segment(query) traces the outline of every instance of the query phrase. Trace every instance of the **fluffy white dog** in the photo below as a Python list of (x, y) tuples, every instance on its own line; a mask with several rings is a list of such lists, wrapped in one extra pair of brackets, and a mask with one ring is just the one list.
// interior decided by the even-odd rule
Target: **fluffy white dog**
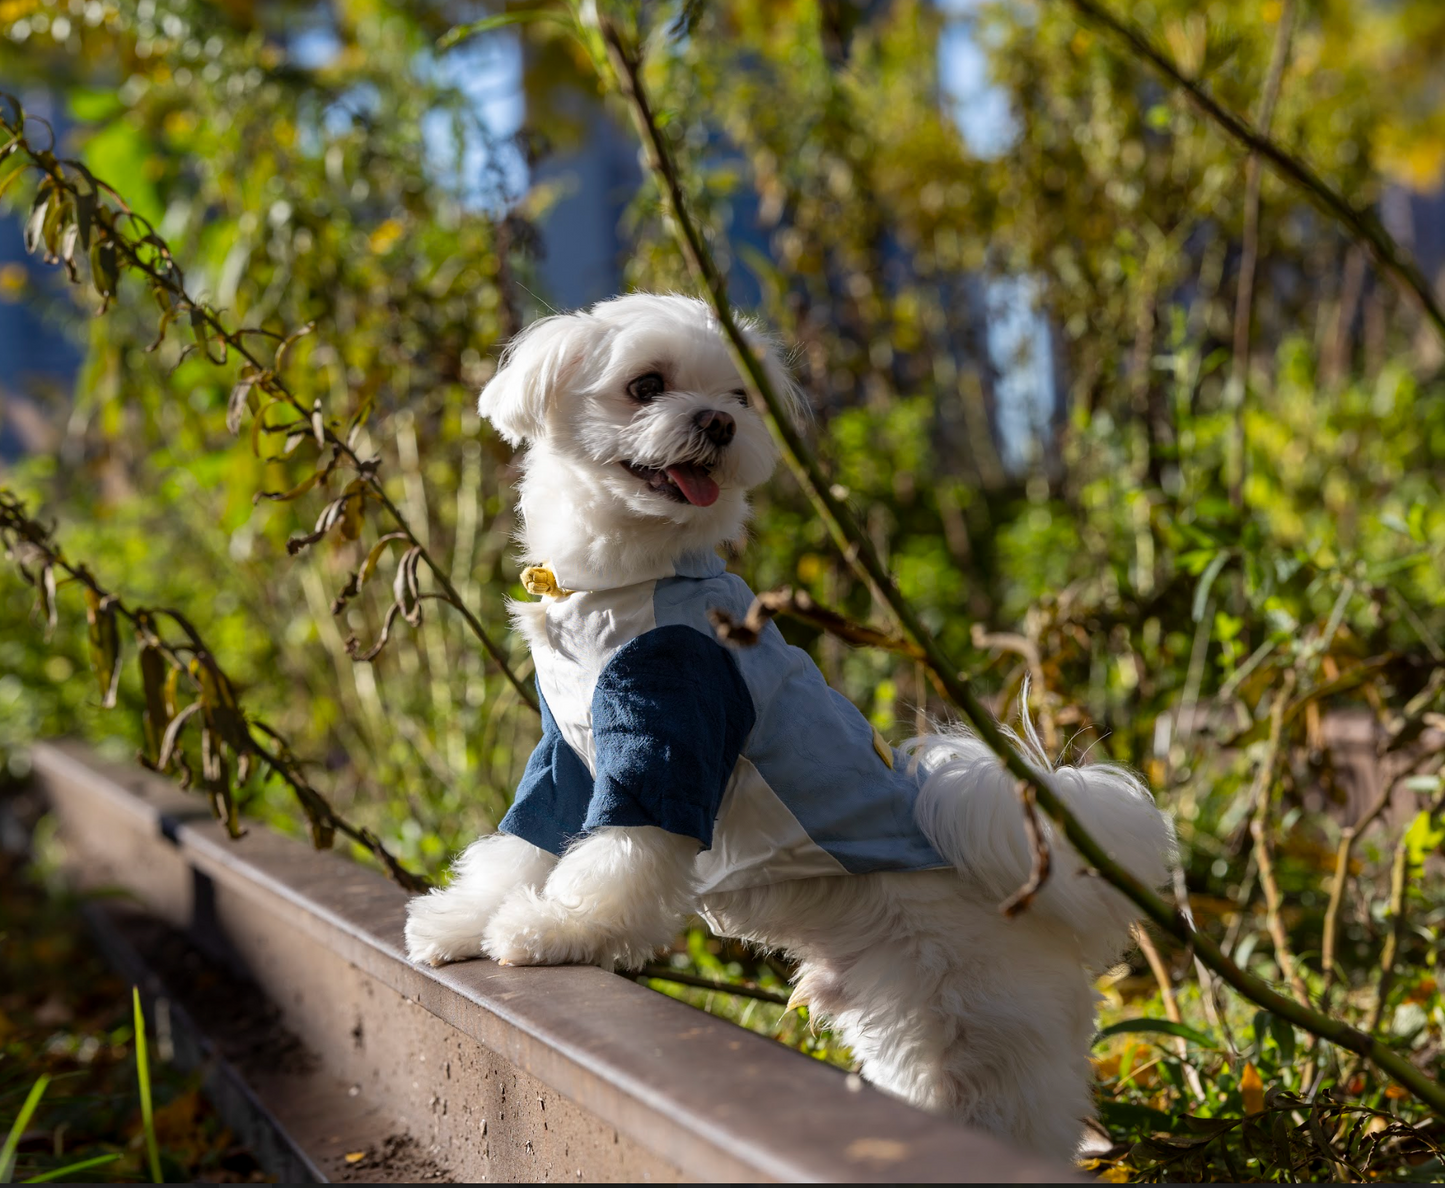
[[(717, 606), (741, 618), (752, 598), (744, 582), (724, 572), (715, 547), (743, 536), (750, 489), (770, 476), (776, 451), (704, 303), (682, 297), (636, 294), (537, 322), (516, 339), (480, 399), (480, 411), (510, 443), (527, 446), (520, 492), (521, 538), (535, 602), (513, 604), (514, 622), (532, 647), (544, 709), (544, 734), (500, 831), (471, 845), (457, 861), (449, 887), (411, 901), (406, 936), (411, 959), (435, 964), (486, 955), (509, 964), (595, 963), (610, 968), (640, 966), (696, 911), (718, 934), (785, 951), (799, 963), (795, 998), (838, 1028), (873, 1085), (1042, 1153), (1070, 1158), (1094, 1109), (1089, 1055), (1095, 1000), (1089, 977), (1124, 949), (1133, 911), (1054, 834), (1054, 874), (1027, 912), (1006, 920), (998, 904), (1027, 879), (1031, 860), (1013, 780), (977, 738), (957, 728), (892, 749), (771, 625), (754, 647), (727, 648), (716, 641), (706, 613)], [(1052, 767), (1030, 734), (1025, 750), (1096, 838), (1145, 882), (1162, 885), (1173, 857), (1173, 830), (1138, 779), (1115, 766)], [(793, 389), (770, 346), (752, 330), (779, 388)]]

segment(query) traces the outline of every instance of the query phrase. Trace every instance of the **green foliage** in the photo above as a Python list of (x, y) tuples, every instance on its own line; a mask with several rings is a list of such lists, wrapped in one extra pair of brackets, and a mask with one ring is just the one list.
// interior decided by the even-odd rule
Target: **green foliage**
[[(1437, 1078), (1445, 1036), (1440, 980), (1441, 665), (1445, 663), (1445, 383), (1441, 344), (1342, 229), (1275, 173), (1264, 172), (1250, 356), (1232, 358), (1247, 191), (1240, 149), (1105, 34), (1077, 23), (1064, 3), (981, 4), (963, 18), (915, 0), (862, 7), (820, 0), (647, 5), (645, 78), (715, 253), (786, 343), (814, 414), (810, 439), (925, 622), (1008, 714), (1025, 684), (1046, 745), (1139, 766), (1179, 822), (1188, 905), (1237, 962), (1384, 1039)], [(521, 181), (526, 155), (575, 142), (595, 93), (596, 36), (570, 33), (563, 6), (536, 5), (448, 32), (429, 12), (376, 0), (334, 6), (335, 55), (313, 67), (285, 49), (310, 5), (100, 4), (95, 21), (48, 0), (0, 5), (0, 71), (61, 79), (77, 129), (67, 152), (158, 229), (167, 257), (99, 186), (65, 199), (13, 154), (0, 156), (0, 186), (31, 223), (33, 244), (75, 270), (86, 361), (74, 394), (40, 402), (55, 430), (2, 481), (60, 527), (57, 538), (128, 606), (177, 607), (206, 642), (249, 716), (284, 733), (311, 786), (403, 861), (435, 873), (456, 847), (500, 818), (537, 730), (502, 664), (525, 676), (525, 653), (507, 632), (504, 596), (517, 593), (506, 448), (468, 410), (504, 339), (536, 312), (535, 224), (555, 191)], [(1439, 1125), (1365, 1066), (1193, 981), (1188, 955), (1164, 945), (1165, 995), (1137, 956), (1103, 982), (1109, 1002), (1098, 1048), (1106, 1178), (1439, 1178)], [(1437, 3), (1300, 5), (1271, 135), (1359, 207), (1401, 184), (1430, 189), (1445, 174), (1444, 11)], [(153, 757), (168, 717), (101, 597), (86, 608), (71, 583), (36, 589), (1, 575), (0, 758), (19, 776), (27, 739), (62, 730), (114, 737)], [(1128, 16), (1231, 111), (1255, 110), (1283, 5), (1146, 0)], [(849, 571), (795, 483), (783, 476), (758, 495), (754, 540), (733, 564), (759, 590), (788, 584), (856, 620), (893, 627)], [(1047, 315), (1064, 408), (1021, 464), (1005, 449), (1001, 366), (988, 347), (998, 283), (1012, 276)], [(895, 738), (944, 708), (914, 661), (779, 620), (839, 687)], [(968, 22), (1010, 107), (1015, 136), (1002, 154), (973, 151), (941, 102), (937, 44), (959, 20)], [(528, 136), (499, 143), (451, 79), (509, 35), (527, 42)], [(627, 283), (664, 290), (688, 284), (650, 176), (623, 217)], [(670, 992), (846, 1064), (779, 1004), (675, 985)], [(679, 974), (781, 987), (780, 971), (692, 935), (671, 959)], [(260, 779), (236, 790), (241, 812), (292, 828), (291, 791)], [(1245, 460), (1238, 499), (1227, 478), (1237, 431)], [(185, 267), (178, 291), (137, 268)]]

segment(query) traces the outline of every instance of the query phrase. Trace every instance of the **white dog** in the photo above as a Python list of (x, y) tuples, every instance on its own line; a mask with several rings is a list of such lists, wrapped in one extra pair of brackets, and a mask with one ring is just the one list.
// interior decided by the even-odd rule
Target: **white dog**
[[(638, 967), (671, 940), (689, 913), (700, 913), (716, 933), (788, 952), (800, 967), (795, 997), (838, 1028), (873, 1085), (1039, 1152), (1070, 1158), (1094, 1109), (1090, 1050), (1095, 998), (1088, 976), (1122, 951), (1134, 912), (1053, 833), (1054, 874), (1030, 908), (1010, 921), (997, 906), (1029, 876), (1030, 855), (1014, 780), (976, 738), (959, 728), (893, 750), (771, 624), (755, 647), (726, 648), (715, 639), (706, 611), (747, 612), (752, 592), (724, 570), (715, 548), (744, 534), (748, 490), (769, 477), (777, 455), (705, 304), (688, 298), (636, 294), (536, 323), (516, 339), (480, 399), (480, 411), (510, 443), (527, 445), (520, 503), (527, 586), (541, 601), (513, 604), (514, 622), (531, 647), (544, 706), (544, 734), (500, 831), (471, 845), (457, 861), (450, 886), (411, 901), (406, 936), (411, 959), (436, 964), (488, 954), (502, 963)], [(1026, 753), (1100, 842), (1146, 883), (1161, 885), (1173, 858), (1173, 829), (1132, 774), (1108, 765), (1053, 769), (1030, 734)], [(769, 345), (753, 332), (779, 389), (793, 390)]]

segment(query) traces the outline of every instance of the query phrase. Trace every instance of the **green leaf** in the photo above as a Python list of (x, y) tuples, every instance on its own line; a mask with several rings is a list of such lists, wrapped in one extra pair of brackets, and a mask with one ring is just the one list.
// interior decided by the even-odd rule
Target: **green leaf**
[(1423, 809), (1414, 819), (1404, 835), (1404, 842), (1411, 868), (1416, 868), (1422, 865), (1425, 858), (1438, 852), (1445, 837), (1445, 826), (1437, 825), (1428, 809)]
[(477, 21), (454, 27), (437, 40), (437, 49), (446, 50), (473, 36), (506, 27), (543, 21), (551, 21), (566, 26), (571, 24), (568, 14), (552, 9), (528, 9), (491, 16)]
[(84, 123), (104, 123), (124, 112), (124, 105), (116, 93), (115, 88), (97, 88), (77, 86), (67, 89), (67, 99), (74, 119)]
[(24, 1133), (51, 1079), (47, 1075), (41, 1074), (32, 1086), (0, 1150), (0, 1182), (8, 1182), (11, 1169), (20, 1138)]
[(1204, 571), (1196, 588), (1192, 606), (1192, 617), (1194, 622), (1199, 623), (1203, 620), (1211, 587), (1230, 558), (1230, 551), (1221, 549), (1212, 559)]
[(1171, 1115), (1151, 1107), (1127, 1102), (1106, 1100), (1099, 1104), (1099, 1119), (1109, 1128), (1158, 1130), (1173, 1132), (1179, 1130), (1179, 1122)]
[(121, 1158), (119, 1152), (92, 1157), (19, 1181), (23, 1184), (32, 1184), (75, 1179), (77, 1173), (111, 1163)]
[(187, 721), (202, 708), (199, 702), (193, 702), (176, 712), (167, 725), (162, 738), (156, 767), (163, 771), (168, 767), (175, 752), (180, 733)]
[(217, 365), (224, 364), (226, 360), (226, 342), (220, 339), (220, 357), (212, 356), (210, 344), (212, 340), (211, 329), (205, 310), (199, 306), (192, 305), (189, 311), (191, 325), (196, 342), (209, 362)]
[(92, 668), (101, 689), (103, 707), (111, 708), (115, 705), (119, 676), (119, 639), (113, 598), (109, 596), (103, 598), (87, 587), (85, 592)]
[(1241, 1120), (1228, 1118), (1207, 1118), (1190, 1115), (1185, 1115), (1182, 1120), (1185, 1128), (1192, 1133), (1211, 1136), (1215, 1136), (1226, 1132), (1236, 1127)]
[(99, 294), (107, 300), (116, 294), (118, 282), (118, 270), (116, 249), (113, 240), (108, 237), (93, 242), (89, 254), (93, 282)]
[(0, 173), (0, 198), (2, 198), (12, 184), (27, 171), (23, 160), (17, 160)]
[(35, 199), (25, 225), (23, 236), (24, 247), (28, 253), (34, 254), (43, 242), (43, 232), (51, 199), (49, 187), (42, 187)]
[(137, 1071), (145, 1142), (153, 1183), (164, 1183), (161, 1171), (152, 1104), (151, 1082), (144, 1017), (137, 987), (133, 987), (133, 1000)]
[(168, 719), (165, 692), (165, 686), (169, 665), (159, 649), (151, 645), (145, 645), (140, 650), (139, 663), (145, 708), (143, 722), (148, 757), (153, 761), (158, 761)]
[(1221, 1046), (1209, 1036), (1184, 1024), (1163, 1019), (1141, 1018), (1120, 1021), (1102, 1029), (1095, 1036), (1094, 1043), (1111, 1036), (1123, 1034), (1162, 1034), (1176, 1037), (1206, 1048), (1218, 1050)]
[(1296, 1039), (1293, 1026), (1285, 1019), (1271, 1013), (1270, 1018), (1270, 1029), (1280, 1053), (1282, 1065), (1289, 1065), (1293, 1063), (1296, 1051)]

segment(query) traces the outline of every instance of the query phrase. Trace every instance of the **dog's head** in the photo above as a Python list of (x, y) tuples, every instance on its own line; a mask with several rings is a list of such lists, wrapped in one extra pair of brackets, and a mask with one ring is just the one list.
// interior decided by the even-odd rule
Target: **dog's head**
[[(738, 533), (746, 514), (746, 491), (767, 479), (776, 461), (776, 450), (759, 410), (752, 406), (708, 307), (702, 301), (678, 296), (634, 294), (598, 304), (588, 311), (545, 318), (524, 330), (508, 347), (498, 371), (480, 394), (479, 411), (509, 443), (529, 445), (528, 482), (539, 464), (545, 467), (548, 483), (585, 489), (590, 509), (615, 522), (640, 518), (686, 527), (688, 539), (716, 543)], [(792, 394), (793, 386), (770, 344), (751, 328), (748, 335), (762, 352), (777, 389)]]

